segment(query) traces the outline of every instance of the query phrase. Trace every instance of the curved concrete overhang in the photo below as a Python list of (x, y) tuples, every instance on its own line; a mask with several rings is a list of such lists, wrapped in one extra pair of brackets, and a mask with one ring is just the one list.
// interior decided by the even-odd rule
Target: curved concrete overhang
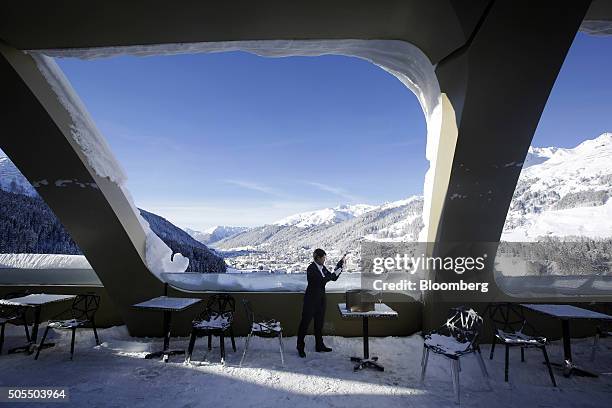
[(153, 0), (144, 5), (116, 0), (98, 2), (64, 1), (32, 5), (14, 2), (2, 6), (3, 20), (0, 26), (0, 38), (15, 48), (24, 50), (81, 48), (183, 43), (265, 40), (362, 39), (386, 39), (406, 41), (418, 46), (434, 64), (466, 42), (489, 0), (469, 0), (460, 2), (445, 0), (386, 0), (289, 1), (276, 0), (261, 2), (246, 1), (220, 2), (184, 1), (178, 5), (167, 1)]

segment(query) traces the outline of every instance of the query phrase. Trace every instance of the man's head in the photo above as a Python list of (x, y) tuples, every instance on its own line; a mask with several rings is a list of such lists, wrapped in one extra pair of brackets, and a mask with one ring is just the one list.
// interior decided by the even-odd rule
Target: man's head
[(316, 248), (313, 253), (313, 257), (314, 261), (320, 265), (323, 265), (325, 261), (326, 257), (326, 252), (323, 250), (319, 248)]

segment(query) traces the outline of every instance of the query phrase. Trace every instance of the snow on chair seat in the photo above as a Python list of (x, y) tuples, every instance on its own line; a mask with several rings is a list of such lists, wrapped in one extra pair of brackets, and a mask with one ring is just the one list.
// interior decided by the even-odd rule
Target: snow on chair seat
[[(100, 296), (93, 293), (88, 293), (75, 296), (72, 306), (58, 314), (51, 320), (48, 323), (39, 345), (34, 359), (37, 360), (42, 349), (50, 329), (71, 330), (72, 334), (71, 338), (70, 353), (70, 358), (72, 361), (74, 354), (75, 338), (76, 330), (89, 326), (93, 332), (96, 344), (100, 346), (100, 342), (95, 323), (95, 315), (100, 305)], [(71, 318), (58, 319), (64, 315)]]
[(459, 356), (469, 351), (470, 346), (470, 342), (459, 342), (456, 338), (443, 335), (436, 333), (432, 333), (425, 336), (425, 340), (424, 340), (426, 347), (431, 348), (434, 352), (451, 356)]
[(498, 328), (496, 335), (498, 339), (505, 343), (529, 346), (541, 345), (547, 343), (547, 339), (545, 337), (535, 336), (530, 336), (519, 331), (515, 332), (506, 332)]
[(86, 325), (89, 321), (88, 320), (68, 319), (70, 320), (63, 320), (51, 321), (48, 323), (48, 327), (55, 329), (69, 329), (82, 327)]
[(281, 325), (279, 321), (273, 320), (269, 320), (271, 321), (261, 322), (254, 322), (252, 325), (252, 331), (257, 332), (278, 332), (282, 331)]
[(485, 312), (491, 324), (493, 335), (493, 340), (489, 357), (493, 359), (497, 342), (505, 347), (505, 361), (504, 378), (505, 382), (509, 382), (509, 356), (510, 348), (515, 347), (520, 348), (521, 361), (525, 362), (525, 349), (536, 348), (541, 350), (548, 369), (549, 375), (552, 383), (556, 388), (556, 381), (550, 363), (546, 349), (547, 342), (547, 338), (539, 334), (535, 327), (528, 323), (521, 305), (509, 302), (495, 302), (488, 305)]
[(215, 336), (219, 337), (219, 346), (221, 359), (221, 363), (225, 365), (225, 339), (226, 333), (229, 335), (234, 353), (236, 350), (235, 339), (233, 329), (233, 320), (235, 312), (235, 300), (230, 294), (215, 294), (209, 298), (203, 311), (192, 323), (192, 330), (185, 363), (189, 363), (195, 347), (195, 342), (199, 336), (204, 336), (208, 337), (208, 351), (212, 350), (212, 337)]
[(479, 342), (483, 320), (474, 309), (463, 306), (449, 309), (449, 316), (444, 324), (439, 328), (424, 335), (421, 378), (421, 382), (424, 382), (430, 352), (440, 355), (450, 360), (452, 381), (454, 390), (456, 395), (456, 402), (460, 403), (459, 376), (460, 367), (459, 359), (465, 355), (471, 354), (475, 355), (480, 366), (483, 376), (488, 385), (488, 374), (482, 358), (480, 349)]
[(204, 330), (213, 330), (217, 329), (224, 330), (230, 327), (232, 322), (232, 312), (227, 312), (222, 314), (211, 314), (207, 320), (203, 320), (194, 322), (193, 327), (197, 329)]
[(256, 314), (251, 306), (251, 303), (246, 299), (242, 299), (243, 306), (246, 314), (251, 326), (251, 330), (247, 336), (243, 353), (239, 366), (242, 366), (246, 356), (250, 342), (253, 337), (270, 338), (278, 338), (281, 364), (284, 365), (283, 345), (282, 336), (283, 330), (280, 322), (275, 319), (271, 319), (267, 317), (260, 316)]

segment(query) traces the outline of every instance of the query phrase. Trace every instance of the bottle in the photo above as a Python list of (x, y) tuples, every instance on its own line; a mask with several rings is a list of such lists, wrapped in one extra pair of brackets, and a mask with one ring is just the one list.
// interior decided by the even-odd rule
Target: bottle
[(335, 273), (338, 270), (343, 268), (344, 264), (345, 257), (349, 254), (347, 253), (345, 253), (335, 266), (334, 271)]

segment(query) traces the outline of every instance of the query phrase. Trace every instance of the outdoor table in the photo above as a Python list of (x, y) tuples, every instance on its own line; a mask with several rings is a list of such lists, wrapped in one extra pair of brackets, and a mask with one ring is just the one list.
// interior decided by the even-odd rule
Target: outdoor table
[(338, 307), (342, 318), (353, 319), (358, 318), (362, 318), (363, 324), (363, 358), (357, 357), (350, 357), (351, 361), (358, 363), (354, 367), (355, 371), (365, 368), (374, 368), (380, 371), (384, 371), (384, 367), (378, 362), (378, 357), (370, 357), (369, 352), (368, 318), (389, 319), (397, 318), (398, 313), (392, 309), (387, 305), (383, 303), (375, 303), (375, 310), (364, 312), (350, 311), (344, 303), (339, 303)]
[(562, 364), (556, 363), (550, 363), (553, 365), (562, 367), (564, 372), (564, 376), (568, 377), (572, 374), (593, 377), (599, 376), (592, 372), (579, 367), (573, 363), (571, 351), (570, 320), (575, 319), (612, 320), (612, 316), (597, 312), (569, 305), (541, 304), (521, 304), (522, 307), (550, 316), (557, 318), (561, 320), (564, 355), (564, 361)]
[(167, 363), (169, 356), (184, 354), (186, 350), (175, 349), (170, 351), (169, 347), (172, 313), (182, 311), (202, 301), (201, 299), (193, 298), (182, 298), (163, 296), (161, 296), (133, 305), (133, 307), (147, 310), (162, 311), (163, 313), (163, 319), (164, 341), (163, 350), (147, 354), (144, 359), (150, 359), (160, 357)]
[[(31, 354), (36, 348), (37, 336), (40, 323), (40, 317), (42, 306), (50, 304), (74, 299), (77, 295), (45, 294), (31, 294), (26, 296), (16, 298), (0, 300), (0, 304), (7, 306), (25, 307), (34, 308), (34, 321), (32, 330), (30, 343), (24, 346), (14, 348), (9, 350), (9, 353), (26, 352)], [(40, 347), (46, 348), (54, 346), (54, 343), (46, 343)]]

